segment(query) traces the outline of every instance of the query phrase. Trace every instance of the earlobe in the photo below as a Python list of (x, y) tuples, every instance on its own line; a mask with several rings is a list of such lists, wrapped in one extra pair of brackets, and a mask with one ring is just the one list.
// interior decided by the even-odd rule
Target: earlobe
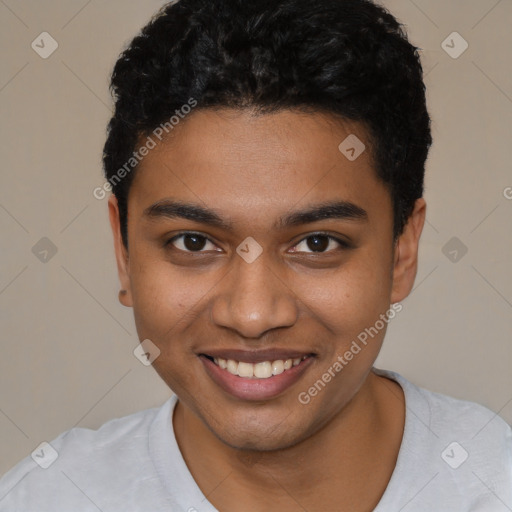
[(417, 270), (419, 242), (425, 219), (426, 213), (426, 202), (422, 197), (416, 200), (414, 208), (402, 233), (396, 243), (393, 272), (393, 279), (391, 299), (392, 303), (400, 302), (409, 295), (413, 287)]
[(133, 303), (132, 299), (130, 278), (129, 267), (128, 252), (123, 242), (121, 234), (121, 229), (118, 202), (114, 194), (109, 199), (108, 203), (109, 211), (109, 217), (114, 240), (114, 246), (119, 277), (121, 286), (121, 290), (119, 293), (119, 299), (120, 303), (127, 307), (132, 307)]

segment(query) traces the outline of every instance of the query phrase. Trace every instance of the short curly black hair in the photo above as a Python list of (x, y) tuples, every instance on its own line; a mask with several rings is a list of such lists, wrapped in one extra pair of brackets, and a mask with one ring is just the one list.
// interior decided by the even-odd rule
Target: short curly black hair
[(250, 108), (262, 114), (291, 109), (328, 113), (347, 120), (360, 122), (367, 130), (377, 175), (389, 187), (394, 211), (394, 240), (400, 235), (413, 209), (415, 200), (423, 196), (425, 163), (432, 140), (419, 50), (409, 42), (403, 25), (384, 8), (368, 0), (180, 0), (165, 5), (131, 42), (115, 64), (111, 80), (111, 89), (115, 102), (115, 112), (108, 126), (108, 134), (103, 153), (104, 172), (119, 203), (122, 238), (127, 247), (127, 199), (134, 172), (118, 173), (133, 155), (141, 136), (150, 134), (193, 98), (197, 105), (195, 109), (218, 107), (241, 109)]

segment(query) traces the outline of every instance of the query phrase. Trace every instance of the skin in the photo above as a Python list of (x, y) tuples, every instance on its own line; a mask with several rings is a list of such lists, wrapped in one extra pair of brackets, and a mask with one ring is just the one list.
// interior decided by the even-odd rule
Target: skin
[[(374, 325), (381, 315), (411, 292), (417, 269), (418, 244), (425, 218), (426, 202), (419, 198), (400, 238), (394, 243), (392, 205), (388, 188), (376, 176), (371, 158), (371, 143), (363, 126), (320, 113), (306, 114), (288, 110), (257, 117), (247, 110), (196, 110), (142, 160), (135, 176), (128, 199), (128, 249), (122, 244), (116, 198), (110, 197), (109, 208), (120, 280), (125, 293), (119, 296), (124, 306), (133, 307), (139, 339), (150, 339), (162, 351), (152, 366), (180, 399), (172, 419), (177, 441), (192, 475), (210, 502), (220, 511), (370, 511), (378, 504), (392, 475), (401, 442), (405, 418), (404, 396), (399, 384), (371, 372), (385, 334), (385, 327), (306, 406), (298, 401), (298, 394), (308, 390), (365, 329)], [(219, 348), (253, 350), (277, 347), (315, 354), (299, 380), (275, 398), (257, 401), (241, 400), (225, 392), (209, 377), (198, 354)], [(288, 213), (331, 200), (348, 200), (367, 211), (367, 219), (330, 218), (283, 228), (274, 224)], [(233, 226), (230, 230), (183, 218), (149, 217), (143, 213), (148, 207), (167, 198), (211, 208)], [(354, 161), (349, 161), (337, 147), (350, 134), (355, 134), (368, 148)], [(247, 264), (235, 250), (250, 235), (264, 250), (256, 260)], [(165, 243), (184, 231), (192, 231), (208, 238), (200, 252), (188, 251), (183, 238)], [(319, 231), (348, 242), (348, 248), (328, 239), (318, 252), (307, 242)]]

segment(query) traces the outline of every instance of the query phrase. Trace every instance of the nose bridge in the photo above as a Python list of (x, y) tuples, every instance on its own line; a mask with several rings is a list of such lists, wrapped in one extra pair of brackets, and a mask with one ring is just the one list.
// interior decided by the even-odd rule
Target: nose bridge
[(262, 254), (257, 259), (250, 263), (237, 256), (233, 263), (233, 267), (223, 280), (214, 301), (212, 309), (212, 316), (214, 323), (237, 331), (244, 337), (257, 338), (270, 329), (281, 327), (288, 327), (294, 324), (297, 318), (296, 302), (292, 292), (277, 275), (277, 271), (272, 269), (267, 258)]

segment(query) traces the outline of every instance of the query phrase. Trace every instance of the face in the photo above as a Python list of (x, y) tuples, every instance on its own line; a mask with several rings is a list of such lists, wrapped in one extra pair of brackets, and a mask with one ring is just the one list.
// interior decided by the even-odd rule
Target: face
[[(416, 270), (417, 245), (426, 209), (421, 198), (396, 248), (392, 240), (393, 218), (389, 190), (375, 175), (370, 153), (370, 142), (362, 126), (337, 120), (325, 114), (307, 114), (288, 111), (256, 117), (246, 111), (222, 110), (196, 110), (144, 159), (137, 170), (128, 199), (128, 251), (122, 245), (115, 197), (110, 199), (110, 214), (122, 287), (127, 290), (121, 301), (133, 307), (139, 339), (149, 339), (161, 352), (152, 365), (188, 409), (220, 439), (232, 447), (269, 450), (287, 447), (306, 439), (340, 414), (364, 383), (381, 346), (387, 322), (382, 322), (392, 303), (402, 300), (411, 290)], [(367, 147), (355, 160), (347, 158), (337, 147), (350, 134), (356, 135)], [(353, 343), (370, 326), (379, 331), (355, 349)]]

